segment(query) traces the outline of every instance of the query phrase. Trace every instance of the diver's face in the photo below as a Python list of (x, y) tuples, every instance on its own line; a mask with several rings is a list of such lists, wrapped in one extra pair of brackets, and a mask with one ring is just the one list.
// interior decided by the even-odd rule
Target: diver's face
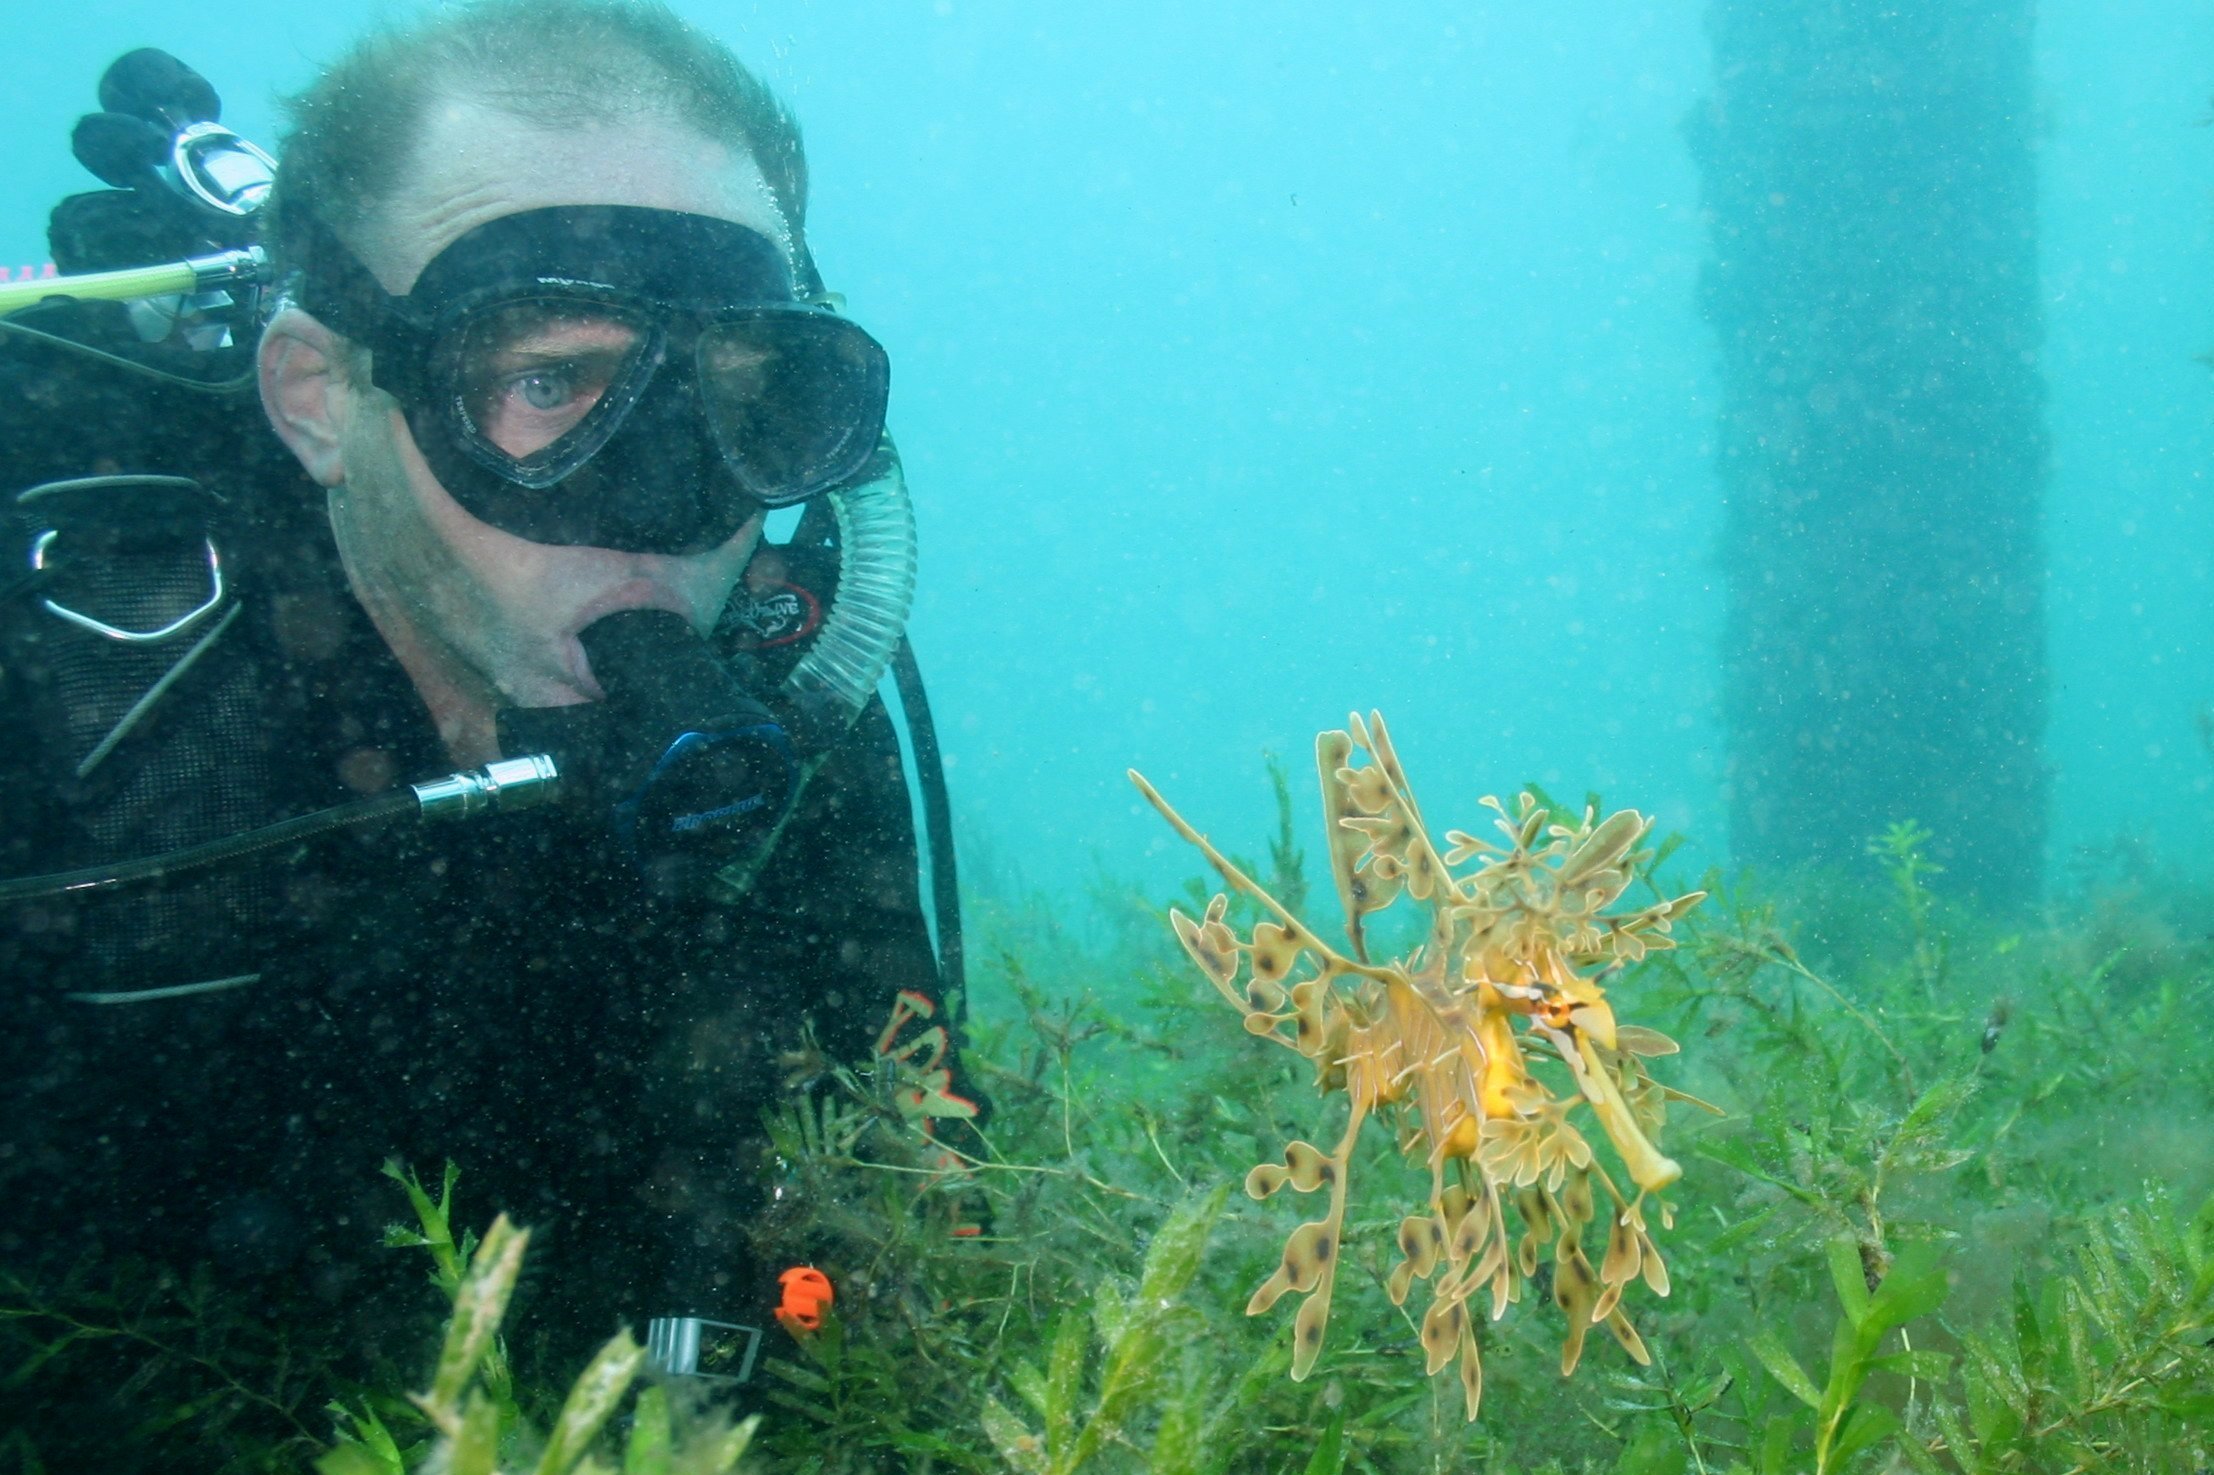
[[(762, 521), (756, 516), (720, 547), (684, 556), (536, 544), (491, 527), (464, 511), (427, 467), (396, 403), (364, 383), (344, 427), (344, 482), (331, 499), (334, 531), (353, 588), (428, 700), (458, 758), (471, 762), (489, 727), (489, 708), (570, 705), (601, 695), (577, 636), (584, 627), (614, 610), (647, 607), (679, 612), (703, 633), (712, 627), (756, 547)], [(613, 123), (550, 130), (481, 105), (456, 100), (435, 111), (423, 132), (407, 185), (353, 245), (390, 293), (406, 293), (429, 260), (466, 232), (504, 215), (547, 206), (593, 204), (636, 206), (713, 216), (746, 226), (791, 250), (791, 232), (755, 163), (675, 122), (644, 115)]]

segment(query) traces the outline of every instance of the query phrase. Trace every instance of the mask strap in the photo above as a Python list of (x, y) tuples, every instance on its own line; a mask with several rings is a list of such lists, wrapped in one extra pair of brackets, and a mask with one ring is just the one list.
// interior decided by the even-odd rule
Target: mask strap
[(798, 243), (793, 264), (793, 283), (796, 297), (802, 302), (818, 300), (825, 296), (825, 284), (808, 246), (803, 239)]
[(298, 305), (333, 329), (356, 341), (367, 339), (389, 310), (391, 300), (358, 258), (319, 216), (309, 215), (301, 258), (296, 264), (291, 294)]
[(325, 221), (311, 213), (308, 219), (303, 255), (291, 282), (291, 294), (298, 306), (342, 336), (371, 350), (373, 383), (408, 403), (414, 389), (414, 360), (405, 350), (415, 326), (398, 299), (387, 293), (366, 266)]

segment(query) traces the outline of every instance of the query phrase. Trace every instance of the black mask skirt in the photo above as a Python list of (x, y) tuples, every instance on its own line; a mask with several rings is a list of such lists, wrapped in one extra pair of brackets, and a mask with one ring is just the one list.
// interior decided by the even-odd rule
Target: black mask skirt
[(890, 368), (884, 350), (864, 330), (825, 307), (797, 300), (783, 250), (754, 230), (718, 218), (626, 206), (559, 206), (501, 217), (462, 235), (428, 264), (406, 297), (389, 296), (343, 244), (322, 229), (303, 272), (302, 307), (371, 350), (373, 383), (395, 396), (430, 469), (463, 509), (488, 524), (533, 542), (673, 554), (700, 552), (725, 542), (758, 510), (801, 503), (855, 476), (876, 451), (885, 416)]

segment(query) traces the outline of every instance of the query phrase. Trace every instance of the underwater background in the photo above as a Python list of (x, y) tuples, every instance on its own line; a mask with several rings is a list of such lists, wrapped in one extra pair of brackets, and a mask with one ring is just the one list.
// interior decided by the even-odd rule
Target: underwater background
[[(829, 279), (894, 356), (894, 423), (919, 501), (924, 567), (913, 632), (931, 684), (972, 876), (1063, 894), (1108, 874), (1168, 878), (1181, 863), (1121, 782), (1127, 764), (1214, 799), (1209, 819), (1229, 833), (1266, 824), (1268, 793), (1251, 781), (1264, 748), (1298, 757), (1313, 729), (1372, 703), (1396, 715), (1402, 743), (1444, 764), (1442, 801), (1531, 779), (1634, 801), (1715, 861), (1728, 858), (1718, 685), (1724, 617), (1715, 332), (1700, 314), (1701, 192), (1684, 122), (1714, 85), (1704, 3), (1064, 5), (857, 2), (678, 6), (734, 45), (799, 112), (813, 164), (812, 240)], [(2050, 0), (2036, 14), (2033, 129), (2050, 476), (2043, 506), (2050, 664), (2048, 876), (2116, 862), (2206, 875), (2214, 855), (2214, 762), (2192, 721), (2214, 692), (2201, 652), (2214, 637), (2214, 503), (2206, 494), (2214, 307), (2209, 295), (2214, 14), (2181, 0)], [(0, 171), (0, 250), (12, 264), (42, 260), (44, 210), (89, 181), (68, 156), (68, 131), (106, 62), (133, 45), (164, 46), (207, 73), (248, 136), (273, 139), (273, 101), (385, 7), (240, 1), (214, 19), (167, 5), (18, 7), (19, 73), (1, 104), (11, 145)]]
[[(1744, 3), (1045, 5), (857, 2), (677, 6), (733, 45), (799, 113), (812, 163), (811, 242), (830, 285), (893, 355), (893, 422), (919, 508), (923, 577), (912, 623), (948, 764), (969, 907), (977, 1066), (997, 1098), (996, 1163), (977, 1175), (999, 1238), (967, 1261), (928, 1234), (956, 1210), (865, 1099), (797, 1107), (772, 1128), (813, 1228), (870, 1245), (884, 1290), (775, 1371), (770, 1401), (810, 1432), (771, 1434), (764, 1469), (1515, 1471), (2204, 1470), (2214, 1418), (2214, 1058), (2214, 714), (2214, 372), (2214, 11), (2178, 0), (2043, 0), (2033, 28), (2025, 137), (2035, 178), (2033, 538), (2042, 653), (2040, 897), (1987, 910), (1929, 863), (1932, 814), (1839, 805), (1829, 872), (1746, 874), (1732, 846), (1731, 594), (1776, 572), (1747, 565), (1723, 457), (1730, 368), (1702, 286), (1717, 246), (1692, 123), (1720, 97), (1713, 25)], [(1384, 1287), (1398, 1216), (1422, 1210), (1424, 1174), (1379, 1129), (1359, 1141), (1349, 1265), (1319, 1372), (1292, 1382), (1291, 1307), (1243, 1316), (1297, 1219), (1235, 1190), (1300, 1134), (1335, 1144), (1345, 1105), (1217, 998), (1222, 925), (1257, 975), (1266, 903), (1210, 870), (1123, 777), (1134, 766), (1273, 895), (1335, 941), (1330, 844), (1305, 761), (1316, 731), (1378, 707), (1431, 819), (1489, 834), (1488, 793), (1588, 841), (1587, 790), (1653, 818), (1617, 911), (1708, 888), (1670, 953), (1605, 978), (1622, 1023), (1670, 1033), (1683, 1055), (1608, 1066), (1717, 1103), (1719, 1119), (1670, 1098), (1672, 1295), (1624, 1298), (1659, 1360), (1637, 1366), (1598, 1334), (1573, 1384), (1559, 1380), (1560, 1310), (1588, 1313), (1548, 1260), (1490, 1341), (1480, 1425)], [(68, 156), (68, 130), (115, 54), (153, 44), (205, 72), (248, 137), (275, 141), (273, 100), (388, 8), (240, 1), (214, 15), (143, 3), (20, 8), (0, 191), (0, 261), (42, 261), (45, 210), (90, 182)], [(523, 1397), (484, 1340), (443, 1364), (429, 1403), (363, 1397), (327, 1414), (305, 1377), (281, 1390), (292, 1460), (333, 1434), (325, 1475), (415, 1468), (476, 1397), (501, 1407), (502, 1467), (562, 1471), (558, 1387)], [(468, 1201), (413, 1200), (443, 1290), (503, 1305), (523, 1249)], [(1947, 597), (1948, 552), (1902, 534), (1878, 568), (1816, 543), (1794, 576)], [(656, 1464), (668, 1397), (626, 1404), (625, 1471), (729, 1469), (718, 1424)], [(1378, 955), (1414, 946), (1421, 918), (1392, 914)], [(1934, 128), (1920, 169), (1972, 168)], [(574, 1457), (613, 1401), (579, 1413)], [(1516, 1205), (1532, 1236), (1566, 1218)]]

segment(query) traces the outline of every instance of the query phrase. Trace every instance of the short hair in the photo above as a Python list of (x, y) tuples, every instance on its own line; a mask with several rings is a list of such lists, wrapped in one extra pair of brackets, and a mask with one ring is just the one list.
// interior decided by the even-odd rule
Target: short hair
[(398, 191), (428, 110), (443, 99), (475, 99), (529, 121), (558, 126), (650, 115), (674, 119), (754, 160), (800, 245), (808, 180), (799, 130), (789, 110), (726, 47), (684, 22), (659, 0), (476, 0), (368, 35), (286, 104), (291, 126), (280, 142), (280, 161), (263, 240), (282, 271), (311, 260), (314, 222), (349, 236)]

